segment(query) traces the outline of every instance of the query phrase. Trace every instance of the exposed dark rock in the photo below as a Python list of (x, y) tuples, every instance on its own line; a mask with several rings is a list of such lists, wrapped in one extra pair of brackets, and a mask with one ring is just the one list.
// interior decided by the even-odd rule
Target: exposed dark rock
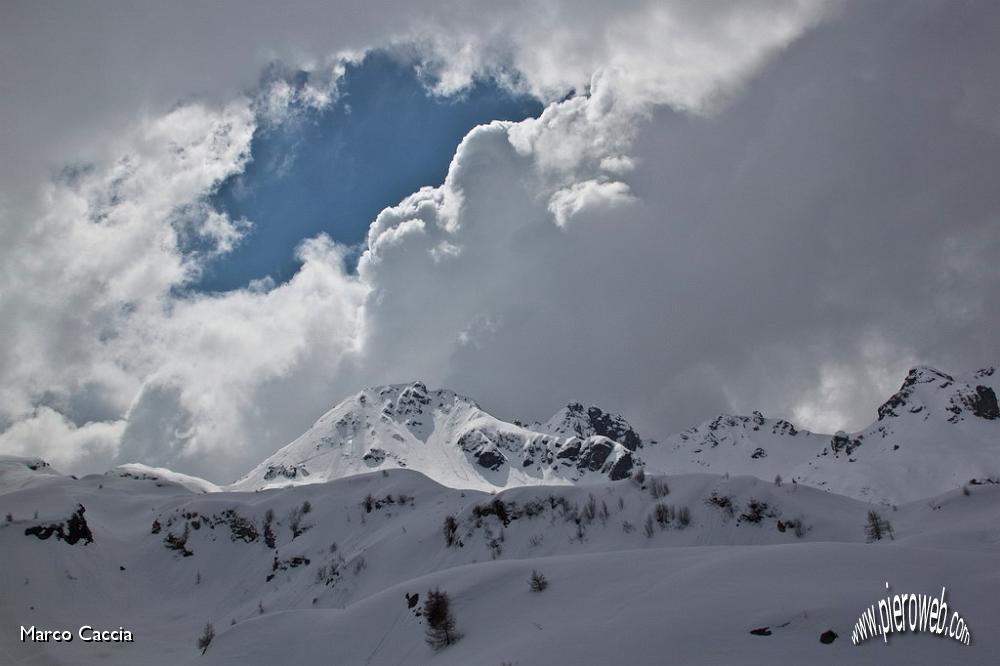
[(590, 471), (599, 471), (602, 467), (614, 448), (612, 443), (606, 440), (589, 441), (577, 464), (580, 469), (586, 469)]
[(765, 626), (766, 627), (761, 627), (750, 630), (749, 634), (760, 636), (768, 636), (773, 635), (769, 627)]
[(1000, 405), (998, 405), (997, 396), (991, 387), (980, 385), (975, 388), (976, 393), (975, 397), (971, 397), (970, 403), (970, 407), (974, 415), (978, 417), (991, 420), (1000, 418)]
[(294, 479), (300, 476), (304, 477), (310, 474), (302, 465), (288, 466), (281, 464), (278, 465), (270, 465), (264, 475), (264, 480), (272, 480), (280, 476), (289, 479)]
[(363, 457), (363, 461), (370, 467), (376, 467), (382, 464), (386, 457), (386, 453), (383, 449), (375, 447), (370, 449)]
[(634, 461), (631, 453), (626, 453), (618, 458), (618, 459), (612, 466), (608, 473), (610, 480), (615, 481), (630, 478), (634, 465)]
[(568, 459), (577, 460), (579, 456), (582, 444), (581, 440), (574, 438), (569, 441), (566, 446), (559, 451), (556, 455), (556, 459)]
[(47, 525), (37, 525), (25, 529), (25, 536), (35, 536), (41, 540), (46, 540), (52, 536), (69, 544), (74, 545), (81, 541), (86, 545), (94, 541), (92, 533), (84, 516), (85, 509), (81, 503), (77, 509), (66, 521)]
[(499, 470), (507, 461), (506, 457), (501, 453), (494, 449), (484, 449), (473, 455), (480, 466), (495, 471)]
[(838, 432), (831, 438), (830, 449), (836, 455), (842, 452), (849, 456), (857, 447), (861, 446), (862, 442), (858, 437), (853, 439), (843, 432)]
[(830, 644), (834, 642), (838, 638), (838, 634), (831, 630), (827, 630), (820, 635), (820, 642), (824, 644)]

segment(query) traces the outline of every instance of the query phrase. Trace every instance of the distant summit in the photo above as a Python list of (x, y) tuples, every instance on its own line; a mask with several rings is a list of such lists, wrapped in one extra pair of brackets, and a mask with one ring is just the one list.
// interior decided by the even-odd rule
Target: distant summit
[(877, 409), (877, 421), (857, 433), (813, 434), (786, 420), (767, 418), (758, 410), (747, 416), (725, 414), (659, 441), (641, 436), (622, 415), (597, 407), (571, 402), (545, 422), (526, 425), (505, 422), (484, 411), (474, 400), (445, 389), (431, 390), (421, 381), (370, 388), (349, 397), (321, 417), (309, 430), (253, 469), (229, 489), (246, 490), (316, 483), (380, 469), (407, 468), (418, 471), (447, 486), (488, 490), (526, 485), (588, 483), (626, 479), (640, 469), (657, 474), (704, 472), (752, 475), (770, 481), (777, 476), (866, 500), (893, 503), (939, 494), (976, 478), (1000, 478), (1000, 423), (995, 370), (990, 366), (963, 378), (924, 366), (911, 369), (898, 392)]

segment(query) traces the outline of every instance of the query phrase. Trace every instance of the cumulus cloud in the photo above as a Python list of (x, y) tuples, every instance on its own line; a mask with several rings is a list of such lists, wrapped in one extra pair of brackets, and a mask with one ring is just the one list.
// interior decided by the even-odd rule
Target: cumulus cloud
[[(956, 10), (945, 4), (920, 7), (856, 6), (789, 46), (734, 99), (706, 116), (660, 106), (637, 108), (629, 90), (598, 76), (591, 96), (550, 105), (540, 119), (480, 128), (465, 138), (442, 189), (419, 194), (383, 214), (372, 238), (417, 213), (428, 233), (394, 246), (392, 258), (363, 257), (362, 276), (380, 292), (367, 306), (371, 377), (422, 376), (468, 392), (508, 417), (542, 418), (561, 402), (577, 398), (621, 407), (655, 433), (679, 429), (723, 411), (765, 410), (818, 430), (861, 428), (914, 362), (928, 362), (961, 372), (995, 361), (997, 349), (988, 324), (999, 316), (995, 262), (986, 259), (998, 242), (1000, 202), (983, 177), (1000, 158), (1000, 146), (986, 124), (970, 124), (964, 114), (969, 97), (982, 98), (961, 74), (974, 69), (998, 15)], [(427, 252), (441, 241), (463, 250), (452, 262), (435, 261)], [(969, 41), (937, 28), (946, 14)], [(567, 220), (596, 203), (585, 225)], [(410, 347), (388, 332), (405, 328)]]
[[(337, 11), (304, 3), (282, 11), (200, 6), (182, 20), (192, 31), (148, 68), (155, 87), (101, 81), (92, 106), (28, 118), (18, 106), (36, 103), (53, 65), (48, 54), (3, 79), (26, 92), (2, 109), (17, 120), (3, 147), (26, 156), (24, 173), (8, 180), (0, 206), (0, 311), (5, 343), (0, 350), (0, 450), (47, 455), (75, 471), (135, 460), (227, 481), (300, 432), (328, 405), (363, 385), (420, 378), (468, 393), (504, 417), (543, 418), (570, 399), (617, 407), (651, 432), (663, 434), (724, 411), (764, 410), (821, 429), (860, 427), (914, 359), (961, 371), (995, 360), (1000, 202), (990, 178), (1000, 161), (989, 65), (1000, 13), (988, 6), (848, 4), (831, 13), (815, 3), (767, 0), (758, 3), (585, 3), (365, 5), (365, 12)], [(206, 194), (245, 165), (253, 131), (267, 124), (294, 121), (296, 109), (330, 104), (342, 60), (382, 44), (415, 50), (431, 85), (442, 93), (460, 90), (473, 76), (489, 73), (551, 102), (539, 118), (477, 127), (461, 142), (442, 186), (421, 189), (374, 219), (355, 275), (344, 270), (345, 249), (325, 237), (303, 241), (300, 271), (285, 285), (263, 280), (227, 294), (187, 294), (184, 289), (210, 258), (226, 254), (251, 230), (252, 220), (230, 220), (207, 205)], [(82, 50), (84, 64), (111, 58), (108, 74), (137, 70), (157, 50), (124, 41), (104, 51)], [(133, 34), (173, 34), (180, 15), (152, 12), (109, 17), (106, 29)], [(27, 48), (24, 34), (62, 34), (43, 14), (20, 5), (2, 56)], [(36, 196), (28, 176), (55, 159), (71, 163)], [(55, 121), (62, 122), (34, 155), (23, 136), (38, 140)], [(58, 95), (84, 100), (77, 82), (65, 81)], [(239, 40), (220, 42), (223, 23)], [(241, 31), (231, 23), (263, 15)]]

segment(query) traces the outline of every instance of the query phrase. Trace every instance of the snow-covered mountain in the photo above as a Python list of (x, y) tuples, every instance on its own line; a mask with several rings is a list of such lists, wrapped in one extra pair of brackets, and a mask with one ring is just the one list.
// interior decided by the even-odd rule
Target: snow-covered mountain
[(405, 468), (417, 470), (447, 486), (490, 490), (515, 486), (623, 479), (629, 477), (635, 468), (634, 451), (645, 443), (621, 416), (572, 403), (544, 424), (532, 426), (504, 422), (485, 412), (472, 400), (447, 390), (429, 390), (422, 382), (369, 388), (343, 401), (321, 417), (309, 430), (256, 467), (229, 488), (237, 491), (321, 482), (379, 469)]
[[(704, 474), (509, 489), (495, 494), (444, 487), (411, 470), (393, 469), (317, 484), (257, 492), (200, 492), (153, 474), (112, 472), (75, 480), (29, 461), (5, 459), (0, 493), (5, 519), (0, 524), (0, 610), (9, 630), (0, 632), (2, 662), (17, 664), (382, 664), (660, 664), (667, 656), (681, 663), (885, 663), (887, 651), (880, 641), (863, 650), (850, 644), (851, 624), (883, 592), (887, 575), (895, 590), (936, 593), (946, 584), (951, 605), (968, 618), (975, 639), (972, 648), (939, 638), (893, 638), (891, 659), (908, 663), (989, 663), (1000, 648), (1000, 637), (988, 630), (995, 613), (1000, 485), (988, 484), (889, 509), (800, 485)], [(425, 643), (421, 603), (435, 586), (451, 594), (460, 642), (437, 653)], [(17, 626), (73, 630), (84, 625), (132, 631), (135, 643), (20, 642)], [(872, 509), (892, 524), (893, 537), (869, 544), (864, 525)], [(195, 643), (209, 621), (217, 634), (203, 656)], [(529, 589), (531, 570), (541, 571), (551, 585), (541, 593)], [(818, 642), (819, 635), (831, 629), (841, 636), (830, 646)], [(768, 626), (764, 637), (749, 631)]]
[(682, 433), (666, 438), (661, 446), (642, 449), (641, 456), (648, 470), (681, 473), (699, 471), (753, 475), (769, 480), (780, 474), (785, 480), (808, 484), (852, 497), (886, 503), (899, 503), (940, 494), (970, 481), (1000, 478), (1000, 411), (997, 404), (997, 375), (991, 366), (965, 377), (955, 376), (924, 366), (911, 369), (900, 389), (876, 410), (877, 420), (859, 432), (822, 435), (799, 429), (787, 421), (766, 419), (758, 411), (749, 417), (724, 415)]
[(749, 416), (723, 415), (660, 441), (644, 438), (620, 415), (573, 402), (545, 422), (528, 425), (504, 422), (487, 413), (472, 400), (446, 390), (431, 391), (421, 382), (367, 389), (336, 405), (304, 434), (274, 454), (233, 485), (231, 490), (250, 490), (322, 482), (368, 471), (401, 467), (416, 470), (447, 486), (491, 490), (527, 485), (599, 482), (627, 478), (640, 469), (659, 474), (708, 472), (739, 475), (748, 474), (769, 481), (780, 475), (787, 482), (803, 483), (856, 498), (885, 503), (898, 503), (940, 494), (975, 479), (1000, 478), (1000, 416), (996, 400), (997, 376), (991, 367), (964, 377), (954, 377), (925, 366), (911, 370), (900, 390), (877, 409), (877, 421), (857, 433), (815, 434), (757, 412)]
[[(13, 631), (0, 632), (3, 663), (216, 664), (461, 664), (662, 663), (666, 655), (682, 663), (885, 663), (881, 641), (857, 649), (849, 641), (852, 623), (891, 583), (896, 590), (936, 594), (943, 585), (972, 628), (975, 648), (928, 636), (892, 640), (892, 660), (917, 663), (994, 663), (1000, 638), (987, 628), (995, 616), (1000, 478), (996, 376), (991, 368), (960, 378), (921, 366), (877, 411), (877, 422), (855, 434), (817, 435), (764, 415), (724, 416), (658, 442), (641, 436), (619, 415), (573, 403), (545, 422), (525, 425), (497, 420), (468, 398), (417, 383), (368, 389), (337, 405), (306, 432), (229, 489), (168, 470), (133, 463), (80, 479), (63, 475), (38, 458), (0, 457), (0, 591), (0, 614), (10, 627), (128, 629), (136, 643), (25, 642)], [(425, 643), (421, 599), (434, 587), (452, 595), (461, 641), (438, 653)], [(216, 634), (203, 656), (194, 644), (208, 621)], [(532, 591), (527, 582), (534, 569), (550, 580), (550, 591)], [(842, 637), (831, 645), (816, 640), (829, 629)], [(872, 511), (883, 538), (872, 544)]]

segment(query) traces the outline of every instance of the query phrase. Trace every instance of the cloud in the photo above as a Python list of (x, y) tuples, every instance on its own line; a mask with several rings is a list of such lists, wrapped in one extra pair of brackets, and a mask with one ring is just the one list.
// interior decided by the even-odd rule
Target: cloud
[[(989, 123), (968, 123), (968, 100), (982, 98), (962, 72), (975, 71), (991, 28), (998, 18), (937, 4), (918, 8), (858, 5), (788, 47), (725, 106), (701, 116), (661, 106), (644, 107), (613, 79), (596, 78), (592, 96), (550, 105), (540, 119), (478, 128), (460, 145), (443, 188), (416, 195), (379, 217), (374, 238), (417, 212), (428, 234), (394, 245), (392, 257), (364, 256), (361, 275), (378, 296), (366, 305), (368, 371), (373, 380), (417, 376), (467, 392), (506, 417), (541, 418), (573, 398), (620, 407), (652, 432), (669, 433), (724, 411), (762, 410), (820, 430), (860, 428), (917, 360), (961, 372), (994, 362), (998, 350), (988, 333), (1000, 314), (995, 264), (987, 258), (1000, 240), (1000, 201), (984, 178), (1000, 160), (1000, 147)], [(463, 249), (453, 261), (442, 261), (427, 252), (441, 242)], [(940, 28), (944, 14), (968, 36), (969, 43)], [(570, 214), (587, 210), (594, 203), (585, 225), (574, 223)], [(632, 169), (615, 169), (624, 156)]]
[(572, 219), (584, 214), (603, 215), (634, 200), (628, 186), (624, 183), (617, 181), (586, 180), (557, 191), (550, 198), (548, 208), (553, 215), (555, 223), (564, 228)]
[[(79, 34), (66, 35), (66, 48), (83, 45), (65, 80), (51, 81), (55, 54), (40, 54), (3, 81), (25, 93), (2, 101), (4, 114), (17, 120), (3, 147), (24, 158), (24, 173), (11, 175), (0, 201), (0, 431), (0, 451), (41, 452), (74, 471), (135, 460), (228, 481), (300, 432), (330, 404), (364, 385), (420, 379), (468, 393), (503, 417), (542, 418), (572, 399), (623, 409), (642, 427), (661, 435), (725, 411), (763, 410), (816, 428), (859, 427), (914, 359), (962, 371), (997, 359), (999, 203), (991, 178), (1000, 160), (990, 81), (998, 12), (989, 6), (846, 4), (832, 15), (814, 2), (756, 3), (561, 3), (510, 5), (365, 3), (365, 13), (301, 4), (279, 12), (213, 5), (175, 14), (162, 9), (108, 16), (104, 31), (138, 36), (97, 51)], [(414, 50), (431, 85), (443, 92), (458, 91), (474, 76), (490, 72), (551, 102), (538, 119), (476, 127), (457, 149), (445, 182), (388, 207), (373, 221), (356, 276), (344, 270), (345, 249), (324, 236), (302, 242), (300, 271), (285, 285), (264, 280), (223, 295), (185, 293), (206, 260), (235, 248), (254, 221), (231, 220), (210, 209), (206, 197), (221, 180), (244, 169), (253, 132), (270, 123), (295, 122), (297, 108), (335, 100), (338, 60), (381, 45)], [(37, 52), (22, 35), (61, 36), (59, 25), (21, 6), (0, 55)], [(36, 196), (40, 165), (72, 162)], [(72, 68), (97, 64), (109, 79), (95, 82)], [(305, 85), (292, 76), (298, 66), (310, 70)], [(75, 102), (53, 111), (53, 96)]]

